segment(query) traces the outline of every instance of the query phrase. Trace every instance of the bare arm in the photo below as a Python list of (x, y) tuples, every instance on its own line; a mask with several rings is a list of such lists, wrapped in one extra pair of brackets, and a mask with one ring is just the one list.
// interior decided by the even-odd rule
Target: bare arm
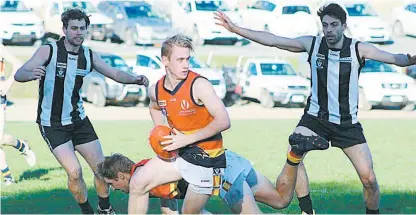
[(362, 42), (358, 44), (358, 49), (361, 57), (378, 61), (403, 67), (409, 66), (415, 64), (416, 64), (416, 56), (412, 56), (403, 54), (394, 54), (379, 49), (373, 45), (369, 43)]
[(131, 190), (129, 195), (128, 208), (128, 214), (146, 214), (148, 209), (149, 199), (149, 194), (148, 192), (141, 194), (138, 193), (133, 190)]
[(182, 178), (175, 165), (174, 163), (167, 162), (158, 158), (159, 157), (154, 157), (143, 166), (134, 174), (130, 180), (129, 186), (130, 190), (129, 198), (128, 213), (131, 214), (144, 214), (148, 211), (149, 197), (149, 191), (154, 188), (160, 185), (180, 180)]
[(215, 24), (225, 27), (229, 31), (237, 34), (248, 39), (266, 46), (274, 47), (285, 50), (293, 52), (302, 52), (309, 51), (310, 47), (313, 37), (311, 36), (304, 36), (296, 38), (288, 38), (277, 36), (268, 32), (262, 31), (256, 31), (240, 27), (231, 22), (228, 16), (226, 16), (223, 12), (219, 11), (215, 13), (215, 19), (220, 22)]
[(25, 82), (39, 79), (45, 75), (45, 67), (43, 66), (48, 59), (50, 51), (50, 46), (46, 45), (39, 47), (38, 49), (34, 54), (23, 66), (19, 68), (14, 76), (14, 79), (19, 82)]
[(102, 59), (99, 54), (93, 52), (93, 65), (94, 69), (105, 76), (110, 78), (117, 82), (127, 84), (136, 84), (148, 86), (148, 81), (146, 77), (142, 75), (137, 76), (121, 71), (118, 70), (112, 67), (105, 63)]
[(213, 88), (210, 82), (204, 78), (198, 78), (194, 83), (193, 87), (194, 89), (194, 97), (197, 99), (194, 101), (201, 101), (207, 109), (210, 115), (215, 119), (204, 128), (192, 134), (190, 134), (190, 138), (195, 142), (211, 137), (221, 132), (230, 128), (231, 126), (230, 119), (227, 111), (222, 100), (218, 97)]
[(148, 92), (150, 100), (149, 109), (150, 114), (153, 122), (155, 126), (158, 125), (164, 125), (165, 123), (165, 117), (162, 112), (161, 108), (159, 107), (158, 102), (156, 98), (155, 91), (155, 85), (151, 85), (153, 86), (149, 87), (149, 91)]

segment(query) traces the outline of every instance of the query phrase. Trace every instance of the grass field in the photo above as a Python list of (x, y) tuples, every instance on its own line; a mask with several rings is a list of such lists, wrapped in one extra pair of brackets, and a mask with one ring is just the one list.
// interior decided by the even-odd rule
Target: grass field
[[(1, 188), (1, 214), (17, 214), (22, 213), (45, 214), (80, 213), (78, 207), (66, 187), (66, 174), (52, 155), (43, 141), (35, 123), (27, 122), (10, 122), (6, 128), (8, 132), (30, 141), (31, 145), (36, 153), (39, 161), (35, 167), (29, 168), (17, 151), (9, 147), (5, 147), (9, 166), (18, 184)], [(367, 120), (362, 122), (373, 154), (374, 165), (381, 191), (381, 213), (416, 213), (415, 153), (416, 121), (412, 120)], [(310, 153), (306, 158), (305, 163), (311, 182), (311, 193), (317, 213), (346, 213), (351, 214), (364, 213), (365, 209), (362, 198), (362, 187), (354, 169), (342, 152), (335, 148), (331, 148), (327, 151)], [(280, 172), (286, 158), (287, 138), (296, 124), (298, 120), (237, 120), (232, 122), (232, 128), (224, 134), (226, 148), (230, 149), (244, 156), (253, 162), (256, 169), (264, 174), (273, 181)], [(151, 121), (93, 121), (97, 133), (101, 140), (106, 155), (116, 152), (122, 153), (136, 161), (154, 155), (146, 141), (147, 134), (151, 127)], [(97, 200), (93, 184), (93, 177), (85, 162), (81, 159), (84, 177), (89, 188), (89, 200), (96, 208)], [(121, 214), (127, 212), (127, 196), (119, 192), (112, 192), (111, 201), (116, 211)], [(214, 213), (229, 213), (222, 202), (214, 198), (209, 202), (207, 209)], [(262, 212), (299, 213), (296, 198), (287, 209), (277, 211), (261, 204)], [(152, 200), (149, 213), (159, 213), (157, 200)]]

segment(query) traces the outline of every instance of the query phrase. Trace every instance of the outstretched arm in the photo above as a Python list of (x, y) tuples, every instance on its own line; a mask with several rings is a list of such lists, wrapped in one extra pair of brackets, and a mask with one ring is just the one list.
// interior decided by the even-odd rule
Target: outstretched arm
[(94, 69), (105, 76), (110, 78), (120, 83), (131, 84), (135, 84), (147, 86), (148, 84), (148, 80), (145, 76), (141, 75), (138, 76), (121, 71), (114, 68), (105, 63), (102, 59), (99, 54), (93, 52), (93, 65)]
[(416, 56), (412, 56), (408, 54), (407, 55), (403, 54), (394, 54), (379, 49), (375, 46), (372, 44), (364, 42), (362, 42), (358, 44), (358, 48), (360, 55), (364, 58), (370, 59), (383, 62), (385, 63), (392, 64), (403, 67), (409, 66), (415, 64), (416, 64)]
[(288, 38), (277, 36), (268, 32), (262, 31), (256, 31), (240, 27), (236, 25), (231, 21), (227, 15), (220, 11), (217, 11), (214, 18), (219, 21), (216, 24), (224, 27), (229, 31), (237, 34), (248, 39), (266, 46), (274, 47), (285, 50), (293, 52), (302, 52), (309, 51), (313, 37), (311, 36), (303, 36), (296, 38)]

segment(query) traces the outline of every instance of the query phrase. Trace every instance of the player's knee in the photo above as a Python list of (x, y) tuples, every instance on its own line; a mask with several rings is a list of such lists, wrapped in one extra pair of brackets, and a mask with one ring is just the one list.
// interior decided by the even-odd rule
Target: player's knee
[(73, 170), (69, 172), (68, 173), (68, 180), (72, 182), (80, 182), (82, 179), (82, 169), (80, 168)]
[(370, 173), (361, 176), (360, 178), (364, 187), (367, 189), (376, 189), (378, 186), (377, 180), (375, 175), (373, 171), (368, 172)]

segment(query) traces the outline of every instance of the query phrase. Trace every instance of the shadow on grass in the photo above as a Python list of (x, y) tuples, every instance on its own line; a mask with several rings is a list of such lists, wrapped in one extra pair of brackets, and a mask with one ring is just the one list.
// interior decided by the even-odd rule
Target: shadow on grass
[[(24, 171), (17, 181), (20, 182), (24, 180), (37, 179), (41, 178), (43, 176), (48, 174), (50, 170), (51, 171), (58, 170), (62, 168), (56, 167), (55, 168), (51, 168), (45, 169), (44, 168), (33, 170), (28, 170)], [(48, 179), (44, 179), (42, 180), (46, 180)]]
[[(78, 214), (80, 211), (78, 206), (67, 189), (55, 189), (53, 190), (43, 190), (33, 193), (21, 193), (15, 196), (2, 196), (1, 209), (2, 214)], [(312, 190), (311, 195), (316, 212), (320, 214), (361, 214), (365, 213), (365, 207), (363, 201), (361, 187), (352, 185), (354, 183), (334, 183), (311, 183)], [(410, 191), (406, 192), (404, 191), (384, 190), (381, 186), (382, 191), (381, 196), (380, 213), (397, 214), (408, 214), (416, 212), (416, 191)], [(120, 192), (112, 192), (110, 199), (117, 214), (127, 214), (127, 208), (128, 196)], [(295, 197), (291, 204), (288, 208), (281, 210), (275, 210), (262, 204), (258, 204), (264, 213), (276, 213), (299, 214), (298, 202)], [(207, 210), (213, 213), (229, 214), (230, 210), (216, 197), (213, 197), (207, 205)], [(158, 199), (150, 199), (149, 213), (154, 214), (160, 213)], [(95, 210), (98, 202), (94, 189), (89, 189), (89, 200)]]

